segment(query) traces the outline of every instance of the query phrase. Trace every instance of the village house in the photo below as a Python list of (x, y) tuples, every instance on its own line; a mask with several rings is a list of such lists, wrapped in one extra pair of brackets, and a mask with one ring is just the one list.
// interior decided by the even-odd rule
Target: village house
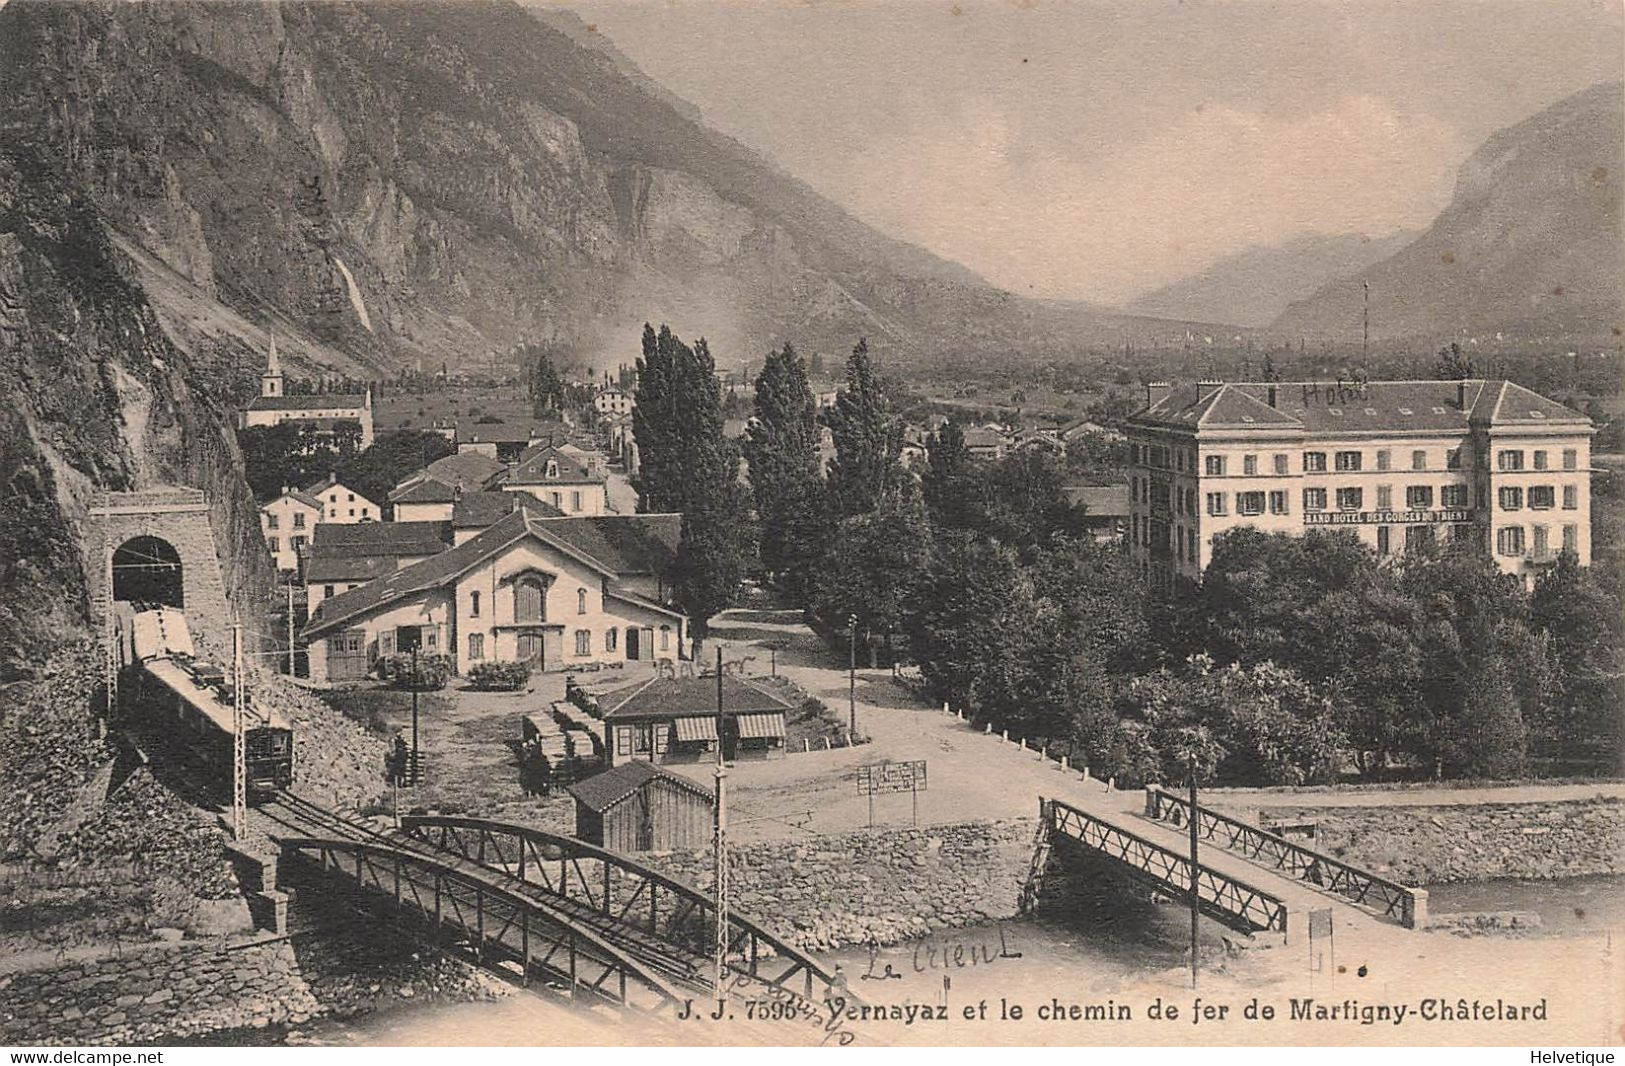
[(601, 515), (608, 512), (607, 479), (596, 453), (588, 453), (572, 446), (538, 445), (528, 450), (499, 480), (504, 490), (523, 492), (570, 515)]
[[(598, 702), (605, 725), (605, 750), (612, 766), (636, 760), (658, 763), (691, 763), (714, 760), (718, 738), (718, 681), (715, 675), (694, 677), (659, 676), (604, 694)], [(724, 756), (728, 759), (763, 759), (785, 754), (786, 716), (792, 707), (780, 697), (742, 678), (724, 674), (721, 686)]]
[(266, 545), (279, 572), (296, 572), (299, 568), (301, 555), (322, 518), (323, 503), (304, 490), (285, 486), (279, 496), (260, 507), (260, 522)]
[(1001, 429), (990, 426), (972, 426), (963, 430), (963, 440), (967, 452), (974, 458), (992, 460), (1001, 459), (1005, 456), (1009, 438)]
[(416, 645), (425, 653), (451, 655), (458, 674), (481, 662), (526, 662), (541, 670), (573, 669), (592, 664), (678, 659), (687, 636), (686, 618), (669, 604), (670, 590), (666, 577), (681, 534), (680, 514), (543, 518), (522, 507), (461, 544), (318, 604), (303, 632), (310, 645), (311, 679), (320, 683), (365, 677), (379, 660)]
[(304, 575), (309, 609), (313, 612), (319, 603), (442, 552), (452, 545), (449, 523), (432, 521), (353, 524), (323, 523), (319, 525), (306, 553)]
[(336, 475), (330, 474), (328, 478), (307, 487), (304, 492), (319, 501), (323, 507), (322, 521), (327, 523), (348, 524), (379, 521), (382, 513), (380, 506), (338, 481)]
[(528, 419), (513, 421), (483, 421), (472, 419), (461, 419), (456, 426), (454, 441), (459, 453), (477, 453), (506, 464), (519, 460), (525, 451), (537, 443), (550, 443), (567, 439), (570, 427), (562, 421)]
[(260, 394), (240, 413), (240, 428), (275, 425), (287, 422), (296, 422), (319, 430), (334, 431), (352, 422), (359, 431), (361, 449), (373, 443), (373, 411), (370, 391), (359, 394), (322, 394), (286, 395), (285, 377), (281, 369), (274, 336), (270, 342), (267, 366), (260, 379)]
[(392, 520), (397, 522), (450, 521), (456, 500), (465, 493), (484, 490), (505, 473), (508, 467), (493, 458), (473, 452), (459, 453), (436, 460), (423, 469), (402, 480), (387, 497), (392, 509)]
[(635, 401), (631, 394), (618, 387), (610, 386), (598, 391), (593, 400), (595, 410), (601, 415), (610, 416), (629, 416)]

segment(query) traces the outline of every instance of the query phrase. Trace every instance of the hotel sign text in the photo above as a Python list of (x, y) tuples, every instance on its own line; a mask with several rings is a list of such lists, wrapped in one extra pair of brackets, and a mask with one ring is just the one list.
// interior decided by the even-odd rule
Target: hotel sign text
[(1336, 512), (1311, 512), (1304, 515), (1304, 525), (1397, 524), (1437, 523), (1462, 523), (1470, 521), (1470, 512), (1465, 509), (1433, 510)]

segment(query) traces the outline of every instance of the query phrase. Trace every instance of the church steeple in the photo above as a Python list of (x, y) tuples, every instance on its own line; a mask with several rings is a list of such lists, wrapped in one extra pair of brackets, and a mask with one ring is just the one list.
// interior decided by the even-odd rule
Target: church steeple
[(284, 395), (284, 377), (280, 367), (275, 335), (272, 331), (270, 338), (267, 367), (261, 374), (260, 391), (261, 397), (280, 397)]

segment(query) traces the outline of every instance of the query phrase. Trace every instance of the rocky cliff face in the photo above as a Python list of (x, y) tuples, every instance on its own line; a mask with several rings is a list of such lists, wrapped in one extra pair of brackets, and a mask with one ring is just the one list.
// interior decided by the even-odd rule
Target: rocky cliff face
[(1357, 339), (1361, 331), (1362, 280), (1370, 282), (1373, 337), (1493, 335), (1499, 331), (1514, 339), (1614, 340), (1621, 325), (1620, 281), (1622, 117), (1625, 113), (1625, 86), (1612, 83), (1594, 86), (1494, 135), (1461, 166), (1452, 202), (1427, 231), (1394, 255), (1289, 307), (1271, 329), (1289, 334)]

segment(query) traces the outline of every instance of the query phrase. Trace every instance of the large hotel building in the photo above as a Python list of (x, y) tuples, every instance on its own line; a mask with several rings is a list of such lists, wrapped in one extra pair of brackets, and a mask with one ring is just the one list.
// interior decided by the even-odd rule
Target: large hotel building
[(1585, 416), (1506, 380), (1154, 384), (1147, 386), (1147, 405), (1125, 423), (1131, 449), (1129, 550), (1154, 584), (1178, 575), (1197, 578), (1210, 560), (1213, 537), (1238, 526), (1295, 534), (1309, 527), (1353, 529), (1362, 541), (1384, 556), (1444, 537), (1466, 538), (1490, 552), (1502, 569), (1529, 581), (1566, 549), (1590, 564), (1590, 439), (1594, 428)]

